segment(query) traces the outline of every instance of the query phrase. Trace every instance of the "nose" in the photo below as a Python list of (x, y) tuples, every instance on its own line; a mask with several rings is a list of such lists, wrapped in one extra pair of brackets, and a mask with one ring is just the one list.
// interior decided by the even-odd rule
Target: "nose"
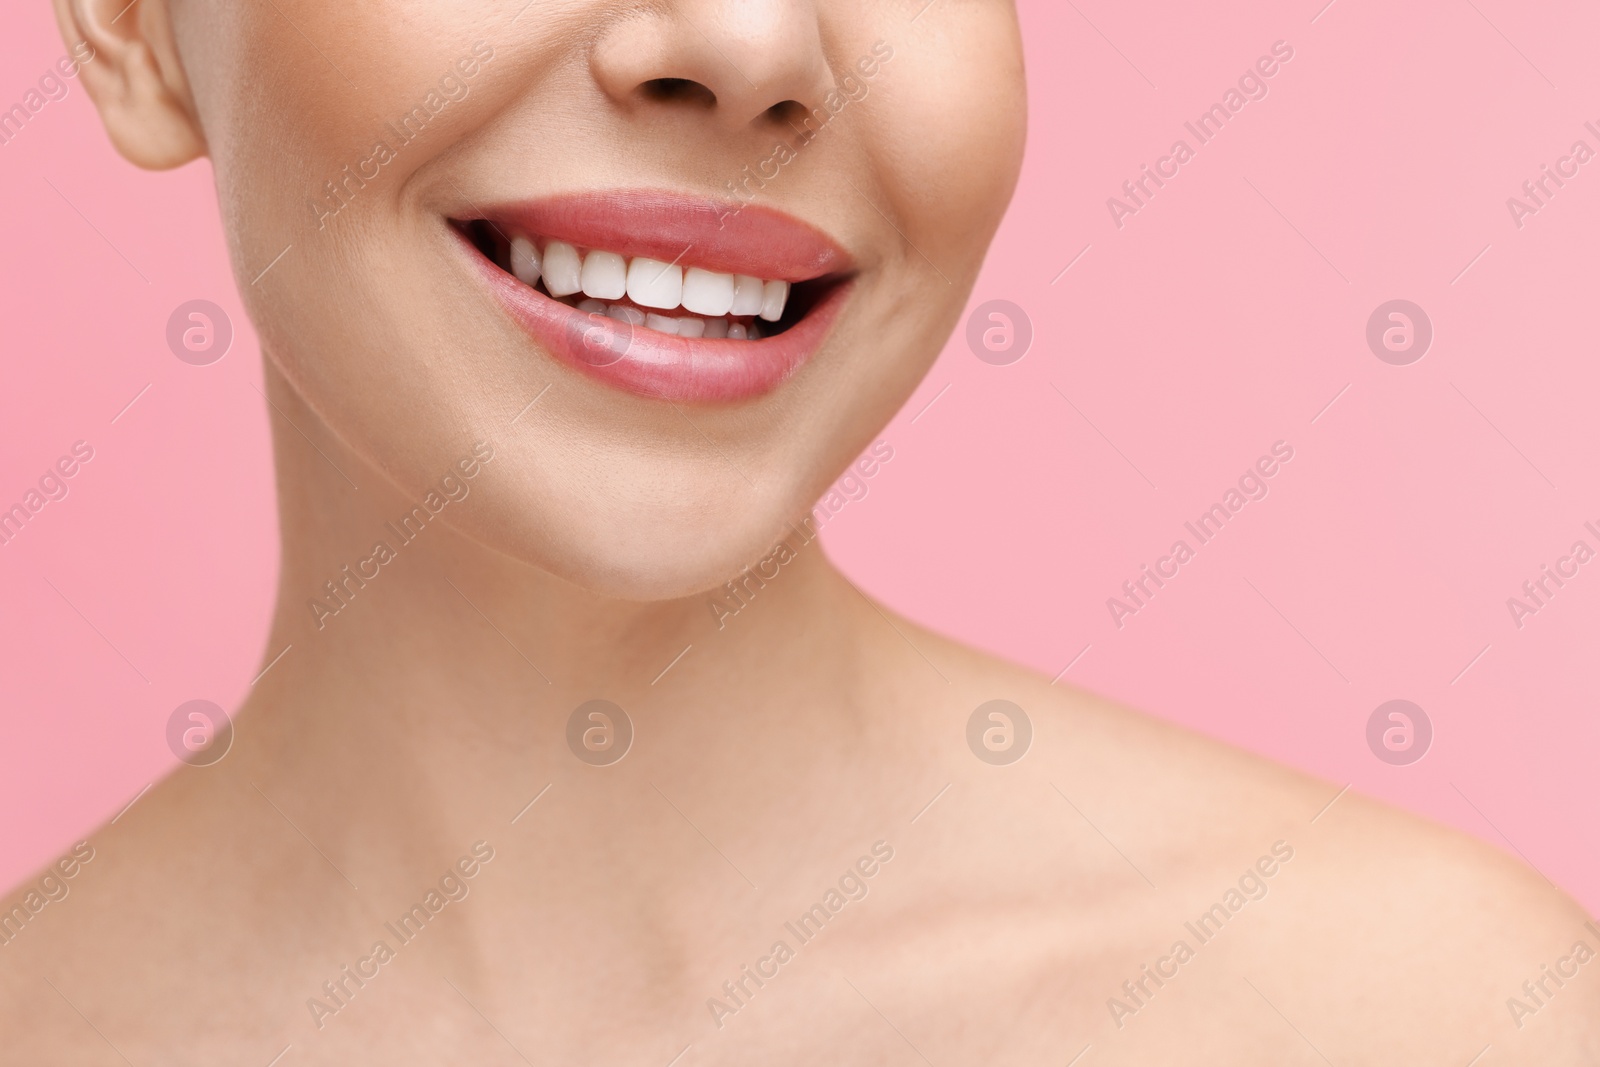
[(817, 0), (674, 0), (612, 23), (590, 55), (594, 76), (605, 93), (626, 110), (670, 110), (703, 112), (729, 131), (785, 122), (820, 105), (833, 84), (824, 48)]

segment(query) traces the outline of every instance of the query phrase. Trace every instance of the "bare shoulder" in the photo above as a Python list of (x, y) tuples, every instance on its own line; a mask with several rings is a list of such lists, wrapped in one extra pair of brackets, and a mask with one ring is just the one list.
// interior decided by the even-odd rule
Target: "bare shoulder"
[(29, 1037), (47, 1026), (65, 1037), (49, 1046), (52, 1054), (69, 1054), (91, 1063), (100, 1052), (90, 1042), (94, 1035), (86, 1026), (71, 1027), (74, 1009), (41, 963), (51, 955), (51, 930), (60, 925), (76, 889), (90, 882), (99, 869), (95, 862), (103, 857), (84, 839), (65, 848), (61, 855), (0, 895), (0, 1034), (1, 1062), (25, 1062), (9, 1056), (45, 1051)]
[[(1186, 1017), (1180, 1000), (1205, 1001), (1201, 986), (1263, 1027), (1298, 1033), (1333, 1062), (1466, 1062), (1492, 1048), (1481, 1062), (1559, 1064), (1600, 1062), (1600, 927), (1572, 899), (1523, 862), (1477, 839), (1145, 715), (922, 633), (917, 636), (972, 706), (991, 698), (1009, 699), (1026, 711), (1034, 736), (1028, 761), (1146, 884), (1151, 943), (1184, 941), (1207, 958), (1188, 994), (1135, 992), (1124, 1004), (1142, 1017)], [(1134, 954), (1120, 967), (1137, 978), (1147, 960)]]
[[(165, 1054), (159, 1037), (185, 1018), (206, 1017), (248, 1033), (252, 1022), (236, 1013), (227, 996), (241, 983), (240, 964), (265, 944), (291, 944), (315, 919), (298, 909), (261, 906), (274, 903), (252, 870), (294, 871), (300, 865), (294, 849), (280, 845), (277, 829), (241, 802), (239, 784), (202, 771), (181, 770), (156, 785), (113, 823), (104, 824), (17, 886), (7, 888), (0, 909), (13, 918), (0, 957), (0, 1064), (55, 1062), (151, 1062)], [(272, 987), (260, 968), (249, 968), (248, 985), (259, 995)], [(173, 1016), (162, 1005), (190, 1004), (190, 1013)], [(273, 915), (294, 915), (292, 923), (276, 924)]]

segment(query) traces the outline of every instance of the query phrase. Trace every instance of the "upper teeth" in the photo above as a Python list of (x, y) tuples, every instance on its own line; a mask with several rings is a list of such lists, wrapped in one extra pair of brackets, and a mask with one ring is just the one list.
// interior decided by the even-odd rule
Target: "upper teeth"
[(767, 321), (777, 321), (782, 316), (790, 290), (790, 282), (683, 267), (642, 256), (629, 259), (617, 253), (600, 250), (582, 251), (563, 241), (548, 241), (541, 252), (533, 240), (519, 233), (510, 242), (510, 263), (513, 275), (529, 286), (542, 280), (551, 296), (563, 297), (579, 293), (596, 300), (609, 301), (626, 297), (639, 306), (667, 311), (680, 308), (701, 316), (757, 316)]

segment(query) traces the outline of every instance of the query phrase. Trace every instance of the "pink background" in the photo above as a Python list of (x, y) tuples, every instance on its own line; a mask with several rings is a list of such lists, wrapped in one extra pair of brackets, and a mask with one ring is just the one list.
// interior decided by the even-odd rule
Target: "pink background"
[[(1595, 235), (1600, 232), (1600, 159), (1517, 229), (1505, 199), (1600, 126), (1600, 11), (1577, 0), (1408, 2), (1170, 4), (1162, 12), (1103, 0), (1024, 2), (1032, 93), (1030, 155), (1017, 197), (970, 304), (1004, 298), (1025, 308), (1036, 333), (1026, 357), (1006, 367), (979, 362), (959, 333), (905, 411), (883, 432), (896, 456), (827, 527), (831, 553), (863, 587), (899, 610), (980, 646), (1066, 679), (1462, 828), (1521, 854), (1595, 910), (1600, 907), (1600, 755), (1599, 560), (1517, 630), (1506, 599), (1600, 523), (1600, 420), (1595, 419)], [(9, 885), (115, 811), (174, 763), (162, 735), (171, 708), (199, 696), (232, 706), (258, 670), (277, 564), (268, 439), (255, 347), (227, 269), (207, 167), (145, 175), (114, 157), (77, 82), (0, 149), (0, 307), (9, 382), (0, 397), (0, 507), (9, 507), (79, 438), (96, 456), (0, 555), (1, 880)], [(1104, 604), (1279, 438), (1295, 447), (1295, 459), (1122, 630)], [(1105, 202), (1281, 38), (1295, 58), (1122, 229), (1113, 225)], [(16, 101), (63, 52), (44, 0), (29, 0), (0, 35), (0, 104)], [(221, 303), (239, 327), (232, 355), (204, 369), (177, 362), (163, 341), (168, 313), (194, 297)], [(1417, 701), (1435, 724), (1432, 751), (1410, 767), (1384, 765), (1365, 746), (1367, 716), (1391, 697)], [(1437, 332), (1426, 358), (1407, 367), (1381, 363), (1364, 343), (1367, 316), (1394, 297), (1421, 304)]]

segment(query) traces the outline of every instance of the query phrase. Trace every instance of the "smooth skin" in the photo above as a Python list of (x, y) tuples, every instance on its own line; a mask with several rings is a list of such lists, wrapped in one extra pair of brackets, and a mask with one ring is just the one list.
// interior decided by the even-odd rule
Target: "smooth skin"
[[(1600, 962), (1584, 966), (1517, 1027), (1505, 1003), (1581, 940), (1600, 950), (1581, 910), (1537, 874), (1484, 845), (952, 644), (868, 602), (792, 525), (908, 397), (952, 328), (1016, 178), (1024, 131), (1019, 33), (1011, 4), (992, 0), (613, 0), (520, 2), (236, 0), (55, 0), (65, 38), (97, 49), (82, 76), (119, 151), (145, 168), (211, 158), (236, 272), (263, 341), (282, 517), (281, 595), (263, 667), (221, 763), (179, 770), (90, 838), (95, 857), (0, 955), (0, 1064), (619, 1063), (1080, 1064), (1578, 1064), (1600, 1062)], [(825, 348), (773, 394), (729, 406), (683, 408), (622, 394), (554, 362), (496, 310), (443, 227), (478, 201), (644, 186), (715, 195), (785, 133), (792, 100), (809, 106), (880, 39), (896, 52), (869, 90), (761, 196), (839, 239), (861, 268), (856, 291)], [(481, 39), (495, 51), (470, 88), (322, 230), (305, 204)], [(445, 513), (320, 629), (306, 604), (480, 441), (495, 453)], [(637, 736), (621, 763), (589, 767), (564, 742), (571, 710), (597, 696), (626, 708)], [(1000, 697), (1026, 708), (1036, 732), (1025, 759), (1001, 768), (974, 759), (965, 732), (974, 707)], [(494, 854), (408, 945), (386, 929), (480, 841)], [(879, 842), (893, 854), (808, 943), (785, 930)], [(797, 555), (720, 626), (710, 596), (786, 535)], [(1277, 846), (1293, 853), (1205, 945), (1185, 930)], [(333, 1012), (307, 1006), (382, 938), (395, 954)], [(1195, 955), (1135, 1002), (1123, 989), (1182, 938)], [(724, 990), (748, 964), (772, 975), (735, 1001)], [(795, 952), (773, 975), (761, 962), (780, 938)], [(289, 243), (294, 250), (257, 286), (249, 281)]]

